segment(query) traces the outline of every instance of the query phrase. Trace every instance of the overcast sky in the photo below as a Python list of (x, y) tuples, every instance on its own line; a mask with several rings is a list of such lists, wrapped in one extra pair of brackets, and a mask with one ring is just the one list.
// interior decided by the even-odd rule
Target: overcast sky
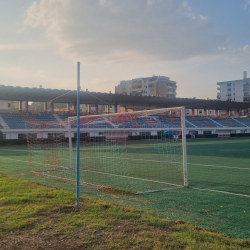
[(216, 98), (217, 88), (216, 83), (220, 81), (239, 79), (243, 78), (243, 71), (250, 71), (250, 0), (103, 0), (0, 0), (0, 85), (7, 85), (29, 87), (37, 87), (41, 85), (45, 88), (70, 89), (76, 89), (76, 62), (81, 61), (81, 83), (82, 89), (99, 92), (114, 92), (114, 88), (121, 80), (158, 75), (168, 76), (172, 80), (177, 81), (177, 97)]

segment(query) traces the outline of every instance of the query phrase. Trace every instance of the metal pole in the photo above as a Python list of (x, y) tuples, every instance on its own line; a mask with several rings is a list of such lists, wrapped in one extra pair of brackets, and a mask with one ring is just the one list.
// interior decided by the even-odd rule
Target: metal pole
[(181, 114), (182, 133), (182, 140), (183, 156), (183, 164), (184, 180), (184, 186), (187, 187), (188, 187), (188, 180), (187, 163), (187, 159), (186, 142), (186, 134), (185, 117), (185, 107), (182, 107)]
[(80, 208), (80, 62), (78, 62), (77, 65), (77, 165), (76, 178), (77, 176), (76, 185), (76, 192), (77, 204), (77, 208)]

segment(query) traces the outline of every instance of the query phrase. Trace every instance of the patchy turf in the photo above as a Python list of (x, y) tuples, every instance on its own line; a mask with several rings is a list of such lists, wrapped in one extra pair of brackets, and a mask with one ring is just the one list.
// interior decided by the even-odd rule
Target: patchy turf
[[(174, 189), (160, 192), (136, 195), (121, 195), (123, 190), (116, 190), (101, 186), (81, 185), (81, 194), (85, 196), (96, 198), (113, 202), (119, 205), (132, 207), (146, 211), (152, 211), (160, 216), (169, 218), (172, 220), (181, 220), (190, 222), (194, 225), (221, 232), (233, 238), (250, 239), (250, 229), (249, 225), (250, 217), (250, 157), (249, 150), (250, 138), (229, 138), (227, 139), (196, 139), (187, 141), (189, 188)], [(57, 180), (50, 178), (35, 176), (30, 173), (27, 146), (5, 146), (0, 148), (0, 172), (4, 174), (23, 179), (36, 182), (46, 186), (67, 190), (75, 192), (75, 182), (74, 184), (61, 180)], [(228, 194), (221, 192), (213, 192), (203, 189), (209, 189), (229, 192)], [(244, 196), (232, 195), (229, 193), (238, 193)], [(73, 176), (75, 179), (75, 171), (72, 171)], [(84, 176), (80, 179), (84, 181), (86, 176)], [(202, 190), (192, 189), (194, 188), (201, 188)]]
[(232, 239), (222, 234), (201, 228), (195, 227), (188, 223), (180, 221), (171, 221), (166, 218), (162, 218), (151, 213), (147, 213), (131, 208), (116, 205), (108, 201), (86, 197), (82, 197), (80, 210), (71, 205), (75, 203), (75, 194), (68, 191), (50, 188), (28, 181), (5, 176), (0, 173), (0, 249), (250, 249), (250, 241), (246, 240)]
[[(146, 211), (152, 211), (160, 216), (169, 218), (172, 220), (180, 220), (187, 221), (195, 225), (224, 233), (230, 237), (245, 239), (250, 239), (250, 229), (249, 225), (250, 217), (250, 200), (249, 196), (250, 188), (249, 138), (231, 138), (227, 139), (200, 139), (187, 141), (188, 160), (189, 188), (184, 188), (167, 191), (136, 195), (121, 195), (123, 190), (117, 190), (111, 189), (101, 186), (94, 188), (90, 186), (81, 185), (81, 195), (110, 201), (117, 204), (132, 207)], [(75, 192), (75, 185), (69, 185), (72, 183), (37, 176), (33, 176), (29, 169), (29, 162), (27, 148), (26, 146), (6, 146), (0, 148), (0, 172), (4, 174), (23, 179), (36, 182), (46, 186), (67, 190)], [(192, 188), (212, 189), (229, 192), (243, 194), (243, 196), (233, 195), (205, 190), (198, 190)], [(75, 179), (75, 171), (73, 173)]]

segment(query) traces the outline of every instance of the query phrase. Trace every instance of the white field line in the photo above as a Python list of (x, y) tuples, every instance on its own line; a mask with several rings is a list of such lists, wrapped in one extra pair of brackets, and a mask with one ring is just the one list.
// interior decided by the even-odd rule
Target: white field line
[[(102, 156), (104, 157), (99, 157), (97, 158), (106, 159), (112, 159), (127, 160), (131, 160), (145, 162), (150, 162), (165, 163), (171, 163), (178, 164), (182, 164), (182, 162), (178, 162), (162, 161), (150, 160), (140, 159), (128, 158), (112, 157), (106, 157)], [(87, 159), (92, 159), (92, 157), (81, 157), (82, 160)]]
[(56, 176), (43, 173), (35, 171), (32, 171), (30, 172), (35, 174), (49, 177), (62, 180), (65, 181), (70, 181), (74, 183), (75, 183), (75, 179), (72, 179), (61, 177)]
[[(113, 159), (128, 160), (128, 159), (130, 160), (150, 162), (164, 163), (168, 163), (181, 164), (181, 162), (177, 162), (161, 161), (150, 160), (136, 159), (128, 158), (110, 157), (104, 157), (106, 158)], [(212, 165), (196, 164), (188, 163), (188, 165), (195, 165), (200, 166), (215, 167), (222, 168), (235, 169), (246, 170), (250, 170), (250, 168), (242, 168), (234, 167), (222, 166)], [(36, 162), (37, 164), (51, 166), (61, 167), (67, 169), (71, 169), (73, 168), (69, 168), (62, 166), (47, 164), (40, 162)], [(3, 157), (0, 156), (1, 160), (2, 159), (13, 161), (17, 161), (29, 163), (29, 161), (18, 160), (16, 159), (11, 159)], [(92, 159), (90, 158), (81, 158), (82, 160), (87, 159)]]
[(234, 149), (200, 149), (196, 148), (198, 149), (192, 149), (194, 148), (190, 149), (189, 148), (186, 150), (191, 151), (231, 151), (246, 152), (250, 152), (250, 150), (246, 150)]
[(142, 194), (153, 193), (163, 191), (173, 190), (183, 188), (183, 186), (179, 187), (177, 187), (165, 189), (156, 190), (148, 191), (138, 192), (135, 194)]
[[(70, 170), (71, 170), (75, 168), (69, 168), (62, 166), (57, 165), (47, 164), (40, 162), (34, 162), (37, 164), (48, 166), (59, 167)], [(29, 161), (19, 160), (15, 159), (11, 159), (3, 157), (0, 156), (0, 159), (3, 159), (11, 161), (17, 161), (27, 163), (29, 163)]]
[(250, 170), (250, 168), (246, 168), (234, 167), (225, 166), (211, 165), (198, 164), (186, 163), (189, 165), (195, 165), (200, 166), (213, 167), (222, 168), (235, 169), (246, 170)]
[(216, 190), (208, 189), (201, 188), (189, 187), (190, 188), (197, 190), (203, 191), (207, 191), (220, 193), (232, 195), (245, 197), (250, 198), (250, 195), (241, 194), (237, 193), (233, 193), (229, 192)]
[[(70, 181), (74, 183), (75, 183), (75, 179), (72, 179), (60, 177), (56, 176), (43, 173), (34, 171), (30, 171), (33, 173), (39, 175), (46, 176), (52, 178), (61, 180), (66, 181)], [(99, 184), (90, 183), (82, 181), (79, 182), (82, 184), (84, 184), (94, 186), (98, 186), (96, 187), (101, 186), (99, 187), (103, 186)]]
[[(144, 162), (148, 162), (163, 163), (178, 164), (182, 164), (182, 162), (178, 162), (162, 161), (151, 160), (139, 159), (128, 158), (112, 157), (103, 157), (105, 156), (101, 157), (101, 159), (110, 159), (127, 160), (131, 160)], [(193, 165), (202, 166), (213, 167), (224, 168), (233, 169), (250, 170), (250, 168), (244, 168), (234, 167), (224, 166), (212, 165), (198, 164), (188, 163), (188, 165)], [(81, 160), (87, 159), (91, 159), (91, 157), (81, 157)]]
[[(27, 148), (26, 150), (17, 150), (11, 149), (11, 153), (12, 151), (19, 152), (28, 152)], [(1, 148), (1, 152), (4, 151), (10, 151), (10, 149), (6, 149), (5, 147), (5, 149)]]
[(17, 161), (22, 162), (29, 163), (29, 161), (19, 160), (15, 159), (11, 158), (13, 159), (7, 158), (0, 156), (0, 159), (3, 159), (13, 161)]
[[(155, 181), (144, 179), (132, 177), (123, 176), (119, 175), (111, 174), (100, 172), (94, 171), (84, 170), (82, 171), (95, 172), (101, 174), (103, 174), (117, 176), (125, 178), (128, 178), (142, 180), (146, 181), (159, 183), (164, 184), (171, 185), (182, 188), (183, 186), (170, 183)], [(235, 193), (234, 193), (223, 191), (209, 189), (205, 189), (201, 188), (190, 187), (190, 188), (202, 191), (206, 191), (222, 193), (232, 195), (245, 197), (250, 198), (250, 195), (246, 195)], [(68, 180), (72, 181), (72, 179), (70, 179), (59, 177), (54, 176), (39, 172), (33, 171), (30, 172), (36, 173), (40, 175), (48, 176), (50, 177), (59, 179), (64, 180)], [(6, 158), (0, 157), (0, 158), (14, 161), (18, 161), (28, 163), (28, 161), (19, 160)], [(90, 185), (94, 185), (98, 186), (97, 184), (93, 184), (85, 182), (80, 182), (82, 183)], [(137, 193), (140, 194), (152, 192), (157, 192), (155, 191), (148, 191), (146, 192), (141, 192)], [(165, 190), (169, 190), (171, 189), (167, 189)], [(42, 164), (44, 163), (39, 163)], [(67, 167), (66, 169), (68, 169)]]
[(114, 176), (119, 177), (133, 179), (145, 181), (158, 183), (163, 184), (164, 184), (180, 187), (184, 187), (181, 185), (175, 184), (164, 182), (157, 181), (153, 180), (151, 180), (140, 178), (128, 176), (113, 174), (102, 172), (95, 171), (89, 170), (83, 170), (81, 171), (96, 173), (101, 174)]
[[(66, 181), (70, 181), (74, 183), (75, 181), (75, 179), (71, 179), (55, 176), (39, 172), (33, 171), (31, 171), (32, 173), (40, 175), (45, 176), (52, 178), (61, 180)], [(183, 188), (183, 186), (177, 186), (175, 187), (166, 189), (156, 190), (140, 192), (134, 193), (137, 194), (143, 194), (156, 192), (163, 191), (171, 190), (176, 189)], [(92, 183), (84, 182), (85, 181), (80, 181), (80, 183), (94, 186), (100, 186), (102, 185)], [(173, 185), (175, 184), (171, 184), (169, 185)]]
[[(250, 150), (231, 149), (201, 149), (199, 148), (191, 149), (189, 147), (188, 151), (220, 151), (233, 151), (246, 152), (250, 152)], [(151, 147), (155, 144), (149, 145), (148, 144), (143, 147), (139, 146), (133, 146), (127, 145), (126, 144), (127, 148), (132, 149), (136, 148), (137, 149), (143, 149), (147, 147)], [(15, 151), (16, 152), (20, 151), (21, 152), (25, 152), (29, 150), (19, 150), (11, 149), (11, 151)], [(87, 150), (91, 148), (89, 147), (84, 147), (83, 145), (82, 150)], [(107, 148), (105, 144), (104, 146), (99, 146), (97, 147), (101, 149), (103, 148)], [(9, 149), (3, 148), (1, 148), (1, 151), (6, 150), (4, 151), (9, 151)], [(162, 147), (157, 148), (157, 147), (153, 149), (162, 149)], [(73, 147), (73, 151), (76, 151), (75, 147), (74, 149)], [(65, 147), (64, 149), (68, 150), (69, 149)], [(164, 149), (169, 147), (163, 147)], [(172, 145), (170, 148), (173, 147)], [(118, 145), (113, 145), (116, 146)], [(49, 147), (48, 150), (50, 149)]]

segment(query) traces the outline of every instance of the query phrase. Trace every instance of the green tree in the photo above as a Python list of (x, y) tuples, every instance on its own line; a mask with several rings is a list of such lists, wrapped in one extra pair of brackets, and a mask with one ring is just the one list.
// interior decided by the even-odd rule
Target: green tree
[(0, 141), (3, 140), (3, 134), (1, 130), (0, 131)]

